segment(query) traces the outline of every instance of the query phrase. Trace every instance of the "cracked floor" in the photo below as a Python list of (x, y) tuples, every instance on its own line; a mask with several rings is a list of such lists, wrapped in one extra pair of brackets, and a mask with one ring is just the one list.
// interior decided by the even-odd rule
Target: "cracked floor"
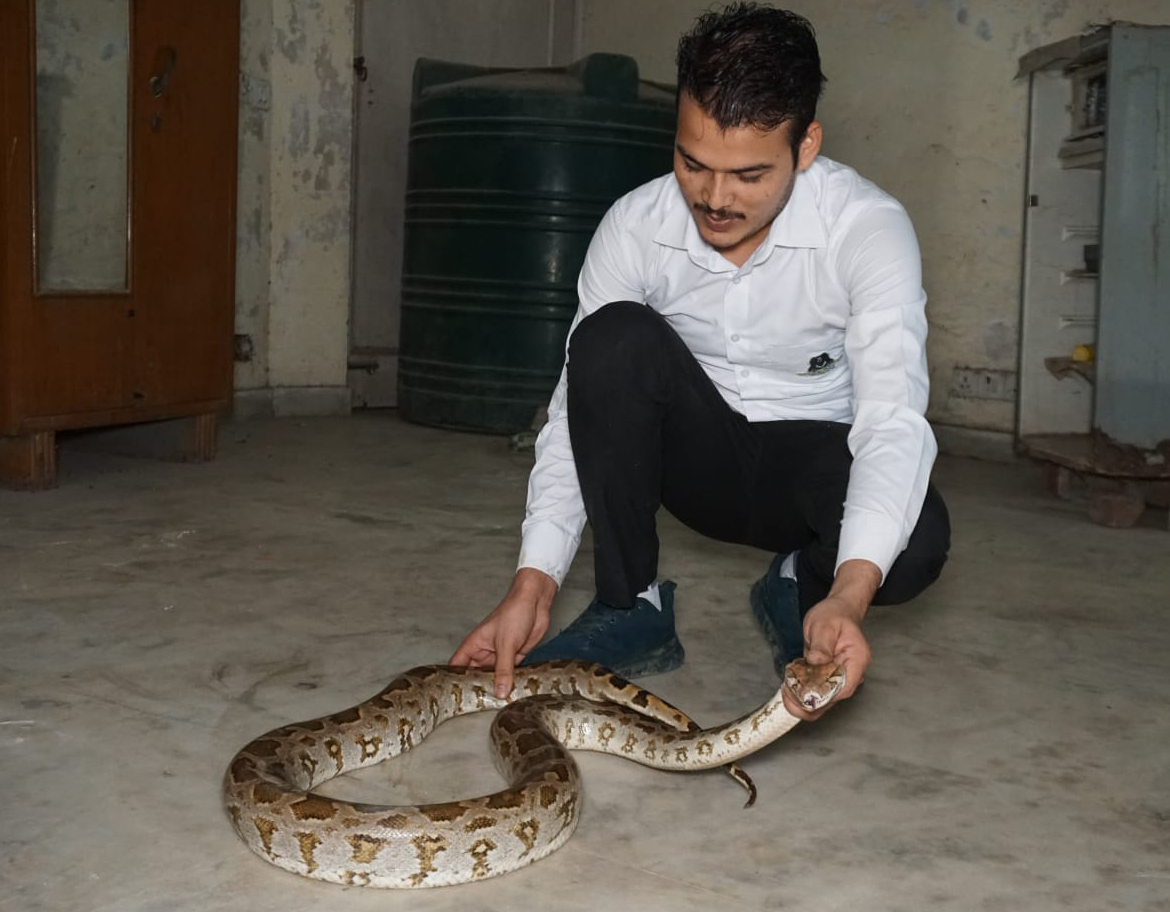
[[(877, 658), (858, 697), (746, 760), (761, 799), (746, 812), (736, 785), (718, 774), (666, 775), (614, 757), (578, 754), (586, 795), (579, 830), (562, 850), (515, 874), (473, 885), (418, 892), (379, 892), (310, 882), (262, 863), (236, 839), (219, 804), (220, 777), (234, 750), (268, 727), (341, 709), (379, 690), (398, 670), (444, 658), (505, 590), (514, 564), (530, 454), (510, 452), (501, 440), (406, 425), (392, 413), (227, 423), (216, 462), (196, 467), (108, 455), (65, 441), (57, 490), (0, 496), (0, 911), (389, 909), (540, 908), (547, 910), (865, 909), (870, 910), (1170, 910), (1170, 674), (1170, 568), (1165, 527), (1105, 530), (1042, 490), (1038, 468), (943, 457), (934, 474), (955, 523), (952, 557), (941, 581), (910, 605), (873, 611), (867, 629)], [(678, 623), (689, 661), (646, 684), (706, 724), (724, 721), (762, 702), (776, 687), (767, 648), (752, 625), (746, 592), (769, 562), (761, 552), (709, 542), (663, 516), (661, 575), (677, 580)], [(484, 714), (451, 721), (411, 754), (333, 785), (337, 795), (386, 803), (452, 799), (497, 789)], [(588, 540), (556, 604), (553, 628), (568, 621), (590, 597)]]

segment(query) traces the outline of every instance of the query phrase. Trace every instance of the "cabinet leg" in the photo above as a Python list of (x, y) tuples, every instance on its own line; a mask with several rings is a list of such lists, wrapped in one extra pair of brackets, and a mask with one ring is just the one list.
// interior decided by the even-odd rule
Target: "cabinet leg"
[(187, 461), (204, 462), (212, 460), (216, 456), (218, 440), (218, 415), (214, 413), (206, 413), (189, 418), (190, 426), (188, 433), (187, 450), (184, 457)]
[(0, 436), (0, 485), (10, 488), (33, 490), (53, 488), (57, 483), (57, 457), (56, 436), (54, 431), (40, 431), (13, 437)]
[(1135, 485), (1118, 485), (1112, 490), (1100, 491), (1093, 494), (1089, 504), (1089, 517), (1093, 523), (1113, 528), (1129, 528), (1137, 523), (1145, 509), (1145, 499), (1139, 487)]
[(1064, 466), (1050, 462), (1044, 462), (1042, 469), (1044, 486), (1049, 493), (1063, 500), (1071, 500), (1075, 494), (1074, 488), (1076, 480), (1071, 470)]
[(218, 429), (218, 416), (214, 412), (200, 415), (93, 430), (72, 444), (89, 451), (122, 456), (160, 459), (165, 461), (206, 462), (213, 459), (217, 451)]

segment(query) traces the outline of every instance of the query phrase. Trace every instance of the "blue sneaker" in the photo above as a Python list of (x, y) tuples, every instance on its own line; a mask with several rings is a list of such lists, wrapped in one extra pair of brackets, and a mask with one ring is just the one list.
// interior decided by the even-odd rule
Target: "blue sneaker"
[(766, 574), (751, 587), (750, 602), (753, 614), (773, 652), (774, 666), (779, 676), (783, 677), (785, 666), (791, 661), (803, 655), (804, 640), (797, 585), (796, 580), (780, 576), (786, 555), (775, 556)]
[(526, 665), (555, 659), (576, 659), (596, 662), (627, 678), (641, 677), (670, 671), (683, 665), (684, 650), (675, 632), (673, 605), (674, 582), (666, 581), (658, 586), (662, 611), (640, 597), (632, 608), (614, 608), (595, 599), (574, 621), (555, 636), (529, 653), (521, 664)]

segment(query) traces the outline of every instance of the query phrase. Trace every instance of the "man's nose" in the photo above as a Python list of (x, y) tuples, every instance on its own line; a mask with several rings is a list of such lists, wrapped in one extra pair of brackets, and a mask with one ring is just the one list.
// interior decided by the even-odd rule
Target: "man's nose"
[(729, 175), (709, 171), (703, 190), (703, 202), (710, 208), (716, 210), (728, 208), (733, 201), (733, 192)]

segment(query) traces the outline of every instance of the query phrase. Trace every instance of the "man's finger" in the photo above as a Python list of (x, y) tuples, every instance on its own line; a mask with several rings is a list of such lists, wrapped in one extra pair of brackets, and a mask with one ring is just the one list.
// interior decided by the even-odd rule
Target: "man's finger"
[(814, 633), (806, 644), (805, 658), (810, 665), (821, 665), (830, 663), (834, 658), (834, 643), (825, 643), (823, 638)]
[(472, 648), (469, 644), (464, 642), (449, 659), (448, 664), (456, 666), (463, 666), (470, 665), (472, 661)]
[(468, 665), (472, 667), (480, 667), (493, 664), (494, 658), (494, 651), (490, 641), (485, 643), (481, 637), (473, 633), (464, 640), (453, 655), (449, 664), (456, 665)]
[(845, 684), (837, 699), (842, 699), (852, 696), (864, 679), (864, 663), (856, 659), (847, 657), (842, 660), (841, 664), (845, 677)]
[(511, 693), (513, 686), (513, 676), (515, 656), (512, 651), (508, 650), (497, 654), (497, 658), (494, 677), (495, 693), (498, 698), (505, 699)]

